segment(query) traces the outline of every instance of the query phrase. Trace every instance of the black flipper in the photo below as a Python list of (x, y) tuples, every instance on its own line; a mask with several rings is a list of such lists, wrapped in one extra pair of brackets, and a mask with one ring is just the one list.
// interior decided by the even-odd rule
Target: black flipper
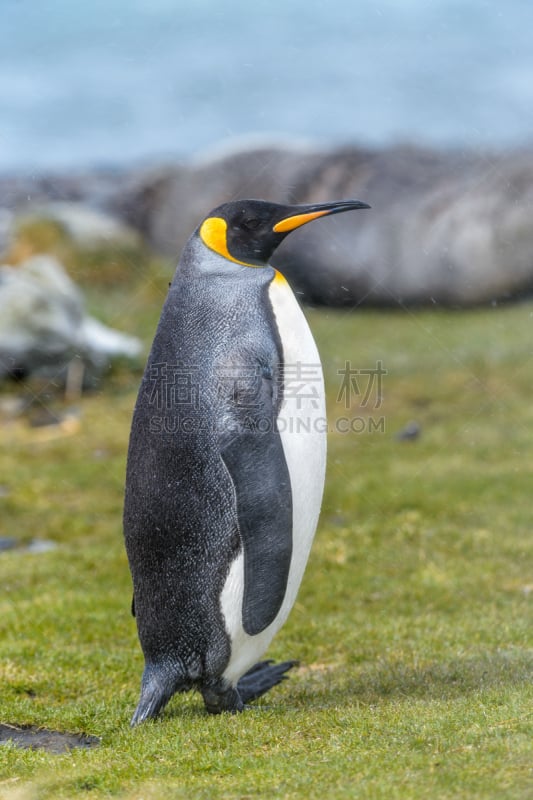
[(243, 626), (246, 633), (253, 635), (258, 634), (271, 624), (280, 610), (286, 591), (292, 552), (292, 498), (289, 474), (279, 433), (275, 429), (264, 433), (252, 430), (239, 431), (223, 449), (222, 456), (233, 482), (236, 496), (237, 514), (244, 556)]

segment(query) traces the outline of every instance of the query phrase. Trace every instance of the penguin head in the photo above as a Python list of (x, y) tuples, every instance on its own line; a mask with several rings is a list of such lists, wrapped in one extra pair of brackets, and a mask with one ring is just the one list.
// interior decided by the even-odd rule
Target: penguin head
[(355, 200), (351, 200), (305, 205), (284, 205), (258, 200), (239, 200), (224, 204), (214, 209), (199, 227), (198, 233), (202, 241), (207, 247), (230, 261), (246, 266), (266, 266), (275, 250), (290, 232), (317, 218), (356, 209), (371, 208), (368, 204)]

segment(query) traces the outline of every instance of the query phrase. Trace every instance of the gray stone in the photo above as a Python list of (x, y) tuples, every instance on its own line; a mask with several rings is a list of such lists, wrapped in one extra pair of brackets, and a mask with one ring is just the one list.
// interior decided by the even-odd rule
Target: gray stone
[(109, 246), (136, 247), (141, 243), (139, 233), (122, 221), (108, 213), (80, 203), (68, 202), (64, 201), (51, 203), (34, 207), (28, 215), (17, 218), (17, 225), (28, 219), (48, 219), (58, 223), (65, 231), (72, 241), (80, 247), (90, 249), (104, 245)]
[[(76, 213), (89, 222), (79, 204), (102, 211), (107, 219), (120, 219), (141, 233), (159, 251), (177, 259), (187, 238), (211, 208), (232, 199), (254, 197), (285, 203), (302, 203), (355, 197), (372, 204), (372, 210), (324, 218), (291, 234), (277, 251), (272, 262), (282, 270), (302, 298), (312, 302), (339, 305), (447, 304), (461, 306), (523, 296), (533, 289), (533, 151), (527, 148), (505, 153), (448, 152), (407, 145), (376, 150), (353, 146), (320, 150), (302, 142), (280, 141), (244, 146), (242, 141), (185, 164), (126, 170), (82, 172), (59, 176), (0, 176), (0, 206), (8, 211), (4, 227), (10, 228), (10, 214), (45, 205), (76, 204)], [(70, 231), (81, 230), (71, 217)]]
[(0, 536), (0, 552), (15, 549), (18, 545), (18, 540), (12, 537), (8, 537)]
[(113, 359), (119, 357), (135, 358), (140, 355), (142, 348), (140, 341), (110, 328), (86, 314), (82, 295), (55, 257), (41, 255), (33, 257), (15, 268), (8, 265), (0, 266), (0, 378), (7, 376), (23, 377), (36, 372), (48, 371), (55, 375), (78, 355), (87, 369), (99, 372)]
[(156, 249), (176, 257), (193, 229), (212, 208), (232, 198), (255, 197), (281, 202), (314, 202), (355, 197), (372, 204), (372, 210), (326, 218), (293, 233), (277, 250), (272, 262), (281, 269), (304, 299), (318, 303), (353, 306), (363, 304), (386, 305), (422, 303), (466, 305), (519, 296), (533, 289), (533, 154), (528, 150), (499, 154), (437, 152), (415, 147), (398, 147), (375, 152), (352, 147), (321, 151), (277, 145), (225, 154), (184, 166), (138, 175), (123, 194), (121, 212), (147, 236)]

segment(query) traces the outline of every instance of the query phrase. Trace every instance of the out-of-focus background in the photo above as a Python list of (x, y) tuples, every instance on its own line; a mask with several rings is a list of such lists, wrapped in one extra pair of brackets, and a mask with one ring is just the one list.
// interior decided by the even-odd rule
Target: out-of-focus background
[(353, 143), (384, 145), (401, 139), (434, 145), (476, 148), (513, 146), (530, 142), (533, 123), (533, 10), (528, 0), (512, 0), (504, 4), (495, 0), (433, 0), (337, 1), (332, 5), (321, 0), (293, 0), (287, 3), (198, 0), (192, 4), (167, 0), (95, 0), (91, 4), (52, 0), (45, 3), (4, 0), (1, 7), (3, 44), (0, 55), (0, 169), (78, 167), (88, 164), (124, 164), (136, 159), (189, 156), (228, 137), (267, 132), (321, 140), (324, 144)]
[(423, 304), (465, 306), (526, 296), (533, 286), (531, 211), (533, 207), (533, 53), (530, 43), (533, 9), (519, 0), (502, 6), (493, 0), (423, 2), (337, 2), (335, 6), (302, 0), (271, 7), (263, 0), (252, 6), (233, 0), (222, 7), (207, 0), (189, 5), (143, 0), (77, 5), (55, 0), (37, 7), (14, 1), (3, 3), (4, 43), (0, 56), (2, 99), (0, 114), (0, 248), (8, 262), (21, 263), (37, 246), (17, 243), (28, 217), (46, 219), (84, 245), (142, 243), (175, 261), (186, 239), (209, 210), (226, 200), (250, 196), (281, 202), (307, 202), (359, 196), (375, 208), (371, 214), (330, 219), (292, 235), (274, 258), (304, 301), (334, 306)]
[[(533, 4), (528, 0), (335, 0), (240, 1), (114, 0), (0, 0), (0, 794), (3, 798), (144, 797), (437, 798), (526, 798), (531, 772), (531, 546), (531, 504), (533, 433)], [(358, 197), (373, 208), (316, 221), (289, 235), (273, 257), (304, 305), (324, 365), (329, 423), (327, 479), (319, 527), (297, 605), (267, 655), (301, 660), (301, 667), (253, 714), (205, 720), (197, 696), (175, 697), (159, 723), (131, 735), (128, 724), (137, 696), (142, 660), (130, 611), (131, 585), (121, 534), (125, 463), (132, 410), (147, 355), (181, 248), (205, 215), (223, 201), (252, 196), (290, 204)], [(78, 744), (92, 750), (58, 760), (56, 753)], [(2, 746), (12, 740), (53, 752)]]

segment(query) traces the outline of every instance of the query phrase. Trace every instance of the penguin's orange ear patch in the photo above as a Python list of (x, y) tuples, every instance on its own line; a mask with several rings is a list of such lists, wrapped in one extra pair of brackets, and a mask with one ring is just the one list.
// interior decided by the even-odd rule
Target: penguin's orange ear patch
[(235, 258), (229, 253), (227, 245), (227, 223), (222, 217), (208, 217), (202, 224), (199, 231), (199, 234), (203, 242), (207, 247), (230, 261), (246, 266), (252, 266)]
[(225, 257), (228, 257), (227, 244), (227, 224), (225, 220), (219, 217), (210, 217), (204, 221), (200, 229), (200, 237), (206, 246)]

